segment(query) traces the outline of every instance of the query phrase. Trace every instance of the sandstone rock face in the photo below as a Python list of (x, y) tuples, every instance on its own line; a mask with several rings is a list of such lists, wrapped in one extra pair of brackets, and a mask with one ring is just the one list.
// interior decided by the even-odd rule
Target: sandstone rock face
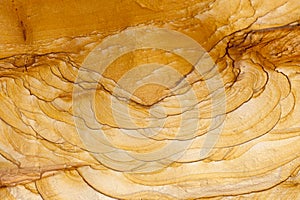
[(170, 1), (146, 0), (111, 0), (67, 1), (3, 0), (0, 6), (0, 135), (0, 199), (48, 199), (52, 200), (99, 199), (300, 199), (300, 4), (298, 0), (277, 0), (271, 1), (249, 0), (174, 0)]

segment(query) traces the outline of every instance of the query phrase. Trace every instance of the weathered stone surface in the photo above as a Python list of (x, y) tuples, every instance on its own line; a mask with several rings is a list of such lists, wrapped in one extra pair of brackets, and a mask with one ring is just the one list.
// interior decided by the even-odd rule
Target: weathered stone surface
[(300, 139), (300, 1), (221, 0), (209, 1), (196, 0), (152, 1), (148, 0), (100, 1), (65, 1), (3, 0), (0, 6), (0, 184), (0, 199), (170, 199), (299, 199)]

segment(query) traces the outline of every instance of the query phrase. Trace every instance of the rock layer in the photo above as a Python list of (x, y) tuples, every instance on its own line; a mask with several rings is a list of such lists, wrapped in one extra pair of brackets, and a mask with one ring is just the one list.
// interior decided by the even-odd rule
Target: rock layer
[[(201, 198), (218, 199), (266, 199), (299, 199), (300, 135), (300, 105), (299, 101), (300, 73), (300, 30), (299, 26), (300, 4), (297, 0), (287, 1), (278, 0), (270, 2), (234, 0), (198, 1), (154, 1), (144, 0), (126, 1), (25, 1), (3, 1), (0, 7), (0, 26), (2, 30), (0, 40), (0, 135), (0, 199), (197, 199)], [(178, 38), (172, 45), (163, 32), (151, 35), (150, 48), (140, 48), (123, 54), (109, 63), (109, 59), (117, 52), (125, 51), (125, 34), (139, 29), (146, 30), (145, 34), (134, 35), (134, 47), (139, 47), (141, 41), (159, 29)], [(92, 70), (86, 66), (108, 62), (103, 72)], [(181, 55), (187, 55), (192, 61), (197, 54), (202, 55), (201, 62), (191, 63)], [(93, 53), (105, 55), (102, 60), (88, 60)], [(187, 48), (194, 43), (200, 45), (200, 49)], [(173, 51), (155, 47), (174, 46)], [(98, 47), (106, 42), (107, 46), (103, 50)], [(108, 42), (113, 40), (118, 42), (113, 44)]]

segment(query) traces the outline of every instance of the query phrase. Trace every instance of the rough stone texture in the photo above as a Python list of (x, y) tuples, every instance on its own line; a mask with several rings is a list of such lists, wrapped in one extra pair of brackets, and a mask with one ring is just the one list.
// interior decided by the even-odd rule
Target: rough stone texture
[[(298, 0), (275, 0), (271, 1), (251, 0), (170, 0), (122, 0), (56, 1), (16, 0), (8, 1), (2, 0), (0, 6), (0, 172), (0, 199), (52, 199), (199, 199), (300, 199), (300, 193), (300, 88), (300, 4)], [(114, 37), (122, 31), (144, 27), (154, 30), (161, 28), (177, 31), (194, 39), (208, 52), (215, 66), (204, 74), (199, 74), (193, 65), (174, 53), (159, 49), (140, 49), (123, 55), (110, 64), (101, 75), (102, 79), (96, 85), (84, 76), (82, 82), (77, 82), (78, 74), (84, 72), (90, 76), (96, 73), (81, 70), (88, 55), (105, 39)], [(94, 90), (95, 94), (91, 101), (93, 107), (81, 108), (93, 112), (99, 127), (92, 127), (92, 122), (81, 120), (88, 129), (85, 140), (78, 132), (73, 91), (75, 86), (83, 87), (85, 91)], [(98, 137), (101, 130), (114, 148), (131, 155), (110, 152), (104, 155), (95, 153), (102, 144)], [(199, 154), (212, 130), (220, 130), (209, 154), (203, 156)], [(153, 80), (165, 80), (165, 85), (145, 84), (133, 91), (129, 91), (139, 81), (147, 78)], [(139, 71), (131, 73), (139, 65), (157, 63), (170, 66), (171, 71), (165, 71), (154, 65), (139, 67)], [(181, 127), (189, 127), (198, 122), (196, 131), (178, 136)], [(164, 159), (157, 159), (163, 152), (158, 151), (170, 144), (174, 146)], [(223, 83), (221, 88), (217, 85), (209, 86), (206, 82), (219, 80)], [(150, 163), (157, 170), (143, 171), (143, 167)], [(163, 39), (154, 36), (152, 44), (163, 43)], [(185, 144), (183, 154), (177, 157), (181, 144)], [(158, 130), (156, 135), (147, 135), (147, 131)], [(178, 41), (178, 53), (185, 44)], [(123, 107), (128, 107), (129, 112), (122, 116)], [(187, 118), (182, 124), (185, 112), (189, 113)], [(188, 88), (179, 84), (186, 81)], [(151, 108), (162, 108), (157, 110), (152, 113)], [(220, 118), (222, 123), (218, 124), (215, 120)], [(90, 143), (93, 149), (87, 148)]]

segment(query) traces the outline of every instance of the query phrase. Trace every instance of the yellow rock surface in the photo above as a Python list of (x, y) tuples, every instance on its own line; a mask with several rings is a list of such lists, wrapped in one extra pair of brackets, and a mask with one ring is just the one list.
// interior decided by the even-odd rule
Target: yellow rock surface
[(58, 200), (73, 199), (233, 199), (300, 199), (300, 25), (300, 4), (298, 0), (277, 0), (271, 1), (249, 0), (152, 0), (90, 0), (66, 1), (54, 0), (2, 0), (0, 6), (0, 199)]

